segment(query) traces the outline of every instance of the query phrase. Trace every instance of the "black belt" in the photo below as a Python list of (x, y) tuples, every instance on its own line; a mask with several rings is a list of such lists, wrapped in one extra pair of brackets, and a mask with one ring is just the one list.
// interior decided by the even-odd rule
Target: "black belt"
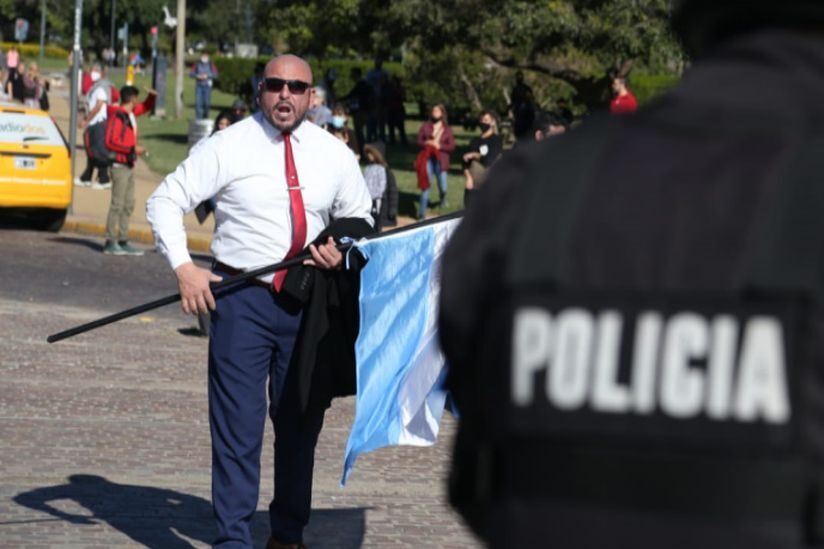
[[(243, 270), (235, 268), (215, 260), (213, 261), (212, 270), (222, 272), (232, 276), (243, 274)], [(257, 278), (252, 278), (245, 281), (249, 284), (264, 287), (272, 291), (272, 285)]]

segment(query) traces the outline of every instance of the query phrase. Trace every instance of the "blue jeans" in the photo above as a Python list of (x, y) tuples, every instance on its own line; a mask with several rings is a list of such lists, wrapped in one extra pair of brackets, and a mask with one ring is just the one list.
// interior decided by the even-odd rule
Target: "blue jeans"
[[(282, 543), (299, 543), (310, 515), (314, 451), (323, 418), (322, 414), (302, 414), (298, 391), (298, 377), (290, 363), (302, 312), (282, 305), (281, 299), (265, 287), (248, 286), (238, 289), (229, 289), (219, 298), (210, 324), (209, 361), (209, 402), (212, 445), (212, 498), (218, 533), (214, 546), (223, 549), (251, 549), (253, 542), (250, 524), (258, 503), (262, 441), (267, 411), (275, 429), (275, 496), (270, 505), (270, 521), (273, 537)], [(217, 270), (222, 277), (228, 274)]]
[[(439, 160), (431, 157), (427, 163), (427, 171), (430, 182), (437, 176), (437, 183), (440, 194), (440, 201), (441, 205), (446, 205), (447, 183), (447, 171), (442, 171)], [(418, 219), (424, 219), (429, 202), (429, 198), (431, 188), (422, 191), (420, 201), (420, 208), (418, 214)]]
[(197, 119), (204, 119), (209, 117), (210, 104), (211, 100), (211, 93), (212, 89), (211, 86), (203, 85), (196, 85), (195, 110)]

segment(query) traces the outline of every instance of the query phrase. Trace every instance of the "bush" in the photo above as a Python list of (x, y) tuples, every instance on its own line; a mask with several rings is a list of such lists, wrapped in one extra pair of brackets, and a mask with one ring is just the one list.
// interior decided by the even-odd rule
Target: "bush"
[(680, 76), (669, 74), (632, 74), (629, 79), (629, 86), (633, 93), (641, 105), (648, 102), (677, 84), (680, 79)]
[[(218, 57), (212, 58), (219, 71), (219, 76), (215, 83), (215, 87), (224, 92), (249, 99), (252, 95), (251, 82), (255, 67), (258, 62), (265, 63), (269, 61), (271, 57), (262, 57), (255, 59)], [(330, 69), (335, 69), (337, 73), (337, 78), (335, 82), (335, 93), (339, 96), (348, 93), (354, 84), (350, 77), (351, 68), (358, 67), (365, 73), (374, 66), (372, 61), (360, 60), (334, 59), (330, 60), (310, 59), (309, 62), (312, 69), (315, 83), (320, 83), (326, 73)], [(401, 63), (385, 62), (383, 68), (392, 75), (404, 76), (405, 72)]]
[[(0, 47), (6, 52), (12, 47), (16, 47), (24, 61), (32, 60), (38, 58), (40, 53), (40, 48), (39, 44), (19, 44), (11, 42), (1, 42)], [(51, 45), (47, 45), (44, 49), (44, 57), (52, 59), (66, 59), (70, 52), (62, 47)]]

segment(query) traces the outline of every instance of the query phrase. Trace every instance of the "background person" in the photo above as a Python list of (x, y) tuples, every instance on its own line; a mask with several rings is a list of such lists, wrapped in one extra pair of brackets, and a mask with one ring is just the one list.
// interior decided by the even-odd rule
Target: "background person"
[(534, 127), (534, 139), (537, 141), (564, 134), (568, 128), (568, 124), (566, 118), (561, 115), (549, 111), (545, 111), (537, 114)]
[(406, 113), (405, 108), (406, 95), (401, 79), (397, 75), (393, 75), (389, 80), (386, 87), (385, 94), (387, 116), (388, 136), (388, 142), (393, 145), (396, 141), (396, 130), (398, 137), (398, 141), (406, 146), (407, 142), (407, 136), (405, 126)]
[(314, 95), (312, 100), (312, 104), (306, 117), (312, 122), (324, 129), (328, 129), (331, 119), (333, 115), (331, 110), (326, 104), (326, 92), (321, 86), (315, 86), (314, 91)]
[(40, 109), (40, 102), (43, 91), (43, 83), (40, 76), (38, 67), (36, 63), (30, 63), (25, 72), (22, 79), (23, 91), (23, 102), (26, 107), (36, 109)]
[(422, 190), (418, 215), (419, 220), (424, 219), (428, 206), (432, 179), (436, 180), (440, 195), (440, 208), (447, 208), (448, 173), (450, 161), (450, 154), (456, 146), (452, 130), (448, 124), (446, 107), (442, 104), (438, 104), (432, 107), (429, 120), (422, 125), (417, 135), (417, 144), (422, 150), (416, 161), (416, 170), (418, 174), (418, 186)]
[[(363, 76), (362, 70), (358, 67), (353, 67), (350, 72), (351, 79), (355, 83), (349, 93), (338, 99), (348, 106), (348, 111), (352, 118), (354, 131), (356, 136), (358, 145), (365, 143), (366, 136), (364, 130), (367, 124), (371, 119), (375, 106), (375, 96), (373, 87), (367, 81)], [(358, 154), (362, 152), (359, 149)]]
[(638, 104), (637, 100), (630, 90), (628, 86), (626, 78), (618, 76), (613, 79), (612, 85), (612, 89), (615, 95), (610, 104), (610, 113), (616, 115), (627, 114), (635, 112), (638, 108)]
[(18, 69), (18, 65), (20, 61), (20, 55), (18, 50), (16, 46), (12, 45), (9, 50), (6, 56), (5, 63), (5, 67), (8, 71), (10, 78)]
[(199, 60), (192, 66), (190, 73), (190, 77), (196, 80), (195, 93), (195, 103), (196, 119), (202, 119), (208, 118), (211, 105), (211, 93), (213, 85), (213, 81), (218, 77), (218, 69), (210, 59), (208, 53), (203, 52), (200, 56)]
[(349, 127), (348, 123), (349, 119), (347, 111), (345, 107), (341, 102), (334, 106), (328, 129), (334, 135), (340, 140), (346, 144), (358, 160), (360, 159), (360, 144), (354, 131)]
[(227, 113), (218, 116), (215, 121), (213, 128), (212, 135), (217, 132), (227, 128), (233, 123), (232, 117)]
[(116, 255), (142, 256), (145, 252), (128, 244), (128, 232), (130, 217), (134, 209), (134, 165), (139, 155), (145, 154), (145, 149), (138, 144), (138, 131), (136, 118), (151, 111), (154, 105), (157, 93), (154, 89), (149, 90), (146, 100), (142, 103), (138, 101), (139, 91), (136, 87), (127, 85), (120, 89), (120, 104), (116, 106), (107, 106), (106, 126), (114, 125), (114, 131), (107, 131), (107, 145), (111, 146), (109, 139), (110, 134), (114, 134), (120, 146), (126, 146), (126, 150), (117, 150), (112, 166), (111, 200), (106, 225), (106, 242), (103, 250), (103, 254)]
[(110, 188), (111, 184), (109, 174), (110, 163), (103, 143), (108, 110), (107, 107), (115, 101), (112, 95), (112, 83), (105, 77), (103, 67), (98, 63), (94, 63), (89, 73), (92, 84), (86, 95), (86, 102), (85, 115), (79, 122), (80, 127), (84, 129), (84, 142), (87, 159), (86, 168), (75, 183), (79, 186), (91, 186), (94, 169), (98, 170), (98, 184), (94, 188)]
[(25, 99), (25, 90), (24, 79), (26, 71), (26, 65), (24, 61), (20, 59), (14, 71), (10, 71), (10, 75), (7, 87), (7, 93), (11, 96), (13, 100), (23, 103)]
[(503, 152), (503, 142), (497, 131), (497, 119), (491, 111), (484, 111), (479, 118), (479, 127), (481, 135), (471, 140), (467, 152), (462, 156), (464, 168), (465, 184), (464, 204), (467, 208), (474, 193), (485, 181), (489, 168), (496, 162)]
[(385, 226), (397, 226), (398, 192), (396, 179), (384, 156), (385, 148), (382, 142), (364, 145), (364, 152), (366, 163), (364, 170), (364, 178), (372, 200), (372, 214), (375, 229), (379, 231)]

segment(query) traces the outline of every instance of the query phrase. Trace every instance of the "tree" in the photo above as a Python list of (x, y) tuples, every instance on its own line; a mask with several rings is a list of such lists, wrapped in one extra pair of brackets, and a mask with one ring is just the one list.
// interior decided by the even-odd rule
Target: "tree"
[(673, 72), (679, 69), (682, 53), (668, 26), (670, 0), (466, 0), (388, 2), (384, 0), (318, 0), (302, 1), (280, 0), (275, 4), (264, 1), (260, 5), (266, 9), (259, 14), (269, 32), (269, 41), (279, 49), (320, 56), (335, 54), (370, 56), (380, 53), (402, 52), (415, 95), (427, 102), (437, 95), (443, 100), (475, 108), (480, 104), (501, 106), (507, 102), (507, 89), (513, 70), (524, 70), (540, 101), (551, 97), (571, 97), (580, 104), (591, 107), (604, 103), (609, 90), (609, 77), (613, 74), (626, 75), (635, 65), (657, 72)]
[[(489, 73), (506, 73), (508, 69), (520, 69), (532, 74), (531, 83), (555, 94), (570, 95), (581, 104), (591, 107), (602, 104), (609, 89), (609, 77), (614, 74), (627, 75), (635, 64), (657, 71), (674, 71), (679, 67), (682, 52), (668, 28), (669, 0), (556, 0), (534, 1), (512, 0), (456, 0), (440, 3), (409, 0), (391, 4), (386, 22), (396, 30), (390, 36), (402, 36), (424, 63), (436, 61), (443, 51), (449, 51), (456, 64), (448, 78), (468, 79), (478, 91), (483, 83), (498, 80)], [(479, 62), (485, 70), (455, 75), (462, 66), (476, 66)]]

